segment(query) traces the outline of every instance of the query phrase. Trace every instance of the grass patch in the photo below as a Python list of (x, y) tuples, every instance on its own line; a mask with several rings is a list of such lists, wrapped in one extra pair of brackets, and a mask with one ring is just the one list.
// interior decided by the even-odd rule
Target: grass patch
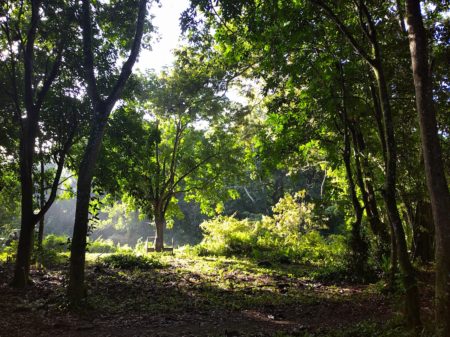
[(154, 256), (148, 256), (138, 255), (127, 253), (119, 253), (106, 256), (100, 260), (107, 267), (116, 269), (133, 270), (137, 269), (144, 270), (149, 270), (161, 268), (165, 266), (158, 257)]

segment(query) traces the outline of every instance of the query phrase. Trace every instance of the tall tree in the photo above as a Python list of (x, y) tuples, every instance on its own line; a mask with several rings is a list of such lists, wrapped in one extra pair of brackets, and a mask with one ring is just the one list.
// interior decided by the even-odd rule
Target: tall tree
[[(64, 141), (65, 145), (58, 153), (56, 159), (57, 168), (51, 186), (51, 192), (47, 200), (41, 206), (39, 212), (35, 215), (33, 202), (34, 184), (33, 174), (36, 146), (36, 138), (41, 127), (41, 113), (49, 93), (54, 85), (60, 72), (64, 52), (71, 40), (72, 33), (70, 15), (68, 9), (57, 5), (51, 2), (47, 3), (37, 0), (33, 0), (28, 3), (24, 1), (3, 3), (1, 9), (1, 27), (4, 34), (3, 42), (6, 49), (6, 56), (5, 69), (8, 76), (8, 84), (6, 88), (11, 98), (11, 107), (15, 113), (14, 120), (17, 125), (20, 142), (18, 151), (21, 192), (21, 228), (14, 275), (12, 285), (21, 288), (25, 287), (28, 282), (34, 231), (35, 225), (44, 215), (55, 200), (58, 186), (67, 153), (72, 145), (73, 133), (70, 133)], [(58, 14), (61, 20), (55, 20)]]
[[(164, 73), (159, 77), (147, 75), (149, 84), (145, 93), (147, 97), (136, 111), (132, 108), (137, 105), (131, 102), (130, 106), (123, 106), (112, 116), (110, 128), (99, 169), (99, 179), (112, 177), (109, 186), (110, 191), (120, 190), (131, 197), (133, 203), (149, 216), (156, 225), (155, 250), (162, 251), (164, 244), (164, 233), (168, 212), (175, 213), (178, 207), (176, 198), (182, 196), (186, 199), (193, 198), (198, 201), (204, 211), (210, 210), (213, 205), (228, 197), (236, 195), (227, 186), (234, 186), (233, 173), (236, 173), (240, 157), (233, 127), (233, 117), (240, 109), (223, 96), (217, 93), (212, 79), (202, 72), (198, 73), (178, 65), (169, 73)], [(208, 125), (206, 131), (202, 125)]]
[[(83, 56), (84, 78), (86, 83), (87, 91), (92, 107), (92, 116), (89, 136), (78, 171), (76, 210), (74, 227), (71, 247), (68, 295), (71, 302), (76, 305), (85, 297), (84, 280), (85, 255), (86, 247), (86, 236), (88, 232), (89, 212), (89, 206), (93, 176), (108, 118), (114, 106), (119, 99), (132, 72), (132, 68), (137, 59), (146, 27), (147, 6), (148, 0), (143, 0), (112, 4), (113, 13), (106, 11), (102, 12), (101, 8), (97, 8), (93, 17), (93, 3), (88, 0), (82, 0), (81, 26), (83, 39)], [(111, 45), (123, 43), (122, 45), (129, 46), (130, 50), (129, 56), (124, 63), (116, 80), (108, 94), (105, 93), (105, 83), (97, 79), (96, 72), (104, 76), (101, 68), (95, 65), (95, 54), (98, 50), (99, 29), (113, 26), (109, 23), (100, 21), (101, 14), (108, 14), (117, 20), (125, 20), (118, 24), (117, 29), (121, 30), (118, 37), (114, 35), (114, 30), (106, 32), (104, 38), (111, 39)], [(128, 36), (134, 29), (134, 37), (131, 44), (122, 35)], [(105, 4), (95, 3), (97, 7)], [(129, 23), (135, 19), (135, 24)], [(137, 13), (132, 11), (137, 9)]]
[(436, 288), (435, 287), (436, 307), (435, 311), (438, 335), (450, 336), (450, 218), (449, 214), (450, 206), (450, 194), (445, 174), (440, 143), (438, 135), (437, 121), (433, 98), (431, 66), (429, 60), (427, 34), (423, 22), (419, 0), (406, 0), (406, 18), (407, 24), (416, 99), (416, 105), (419, 118), (419, 122), (428, 191), (430, 196), (435, 228)]

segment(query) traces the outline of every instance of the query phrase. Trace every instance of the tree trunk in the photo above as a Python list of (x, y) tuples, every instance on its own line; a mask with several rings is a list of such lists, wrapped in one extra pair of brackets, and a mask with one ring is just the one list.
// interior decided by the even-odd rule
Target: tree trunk
[[(340, 77), (340, 84), (342, 97), (341, 112), (340, 116), (344, 127), (344, 145), (343, 158), (347, 176), (347, 180), (352, 204), (355, 214), (355, 220), (352, 225), (350, 241), (351, 257), (351, 267), (359, 277), (363, 277), (365, 273), (365, 268), (367, 264), (367, 259), (368, 255), (367, 250), (367, 245), (362, 236), (361, 226), (363, 213), (363, 209), (358, 199), (355, 182), (353, 178), (351, 163), (351, 141), (350, 137), (351, 129), (351, 122), (348, 117), (347, 108), (347, 92), (345, 83), (344, 70), (340, 61), (337, 65)], [(358, 153), (355, 142), (354, 144), (356, 152)], [(358, 156), (356, 155), (355, 160), (358, 161)]]
[(85, 275), (84, 271), (85, 265), (86, 241), (89, 219), (89, 207), (91, 192), (91, 187), (95, 168), (101, 145), (106, 124), (106, 120), (99, 117), (101, 114), (97, 112), (97, 117), (93, 121), (93, 127), (80, 165), (77, 186), (77, 197), (76, 204), (75, 221), (71, 246), (68, 295), (71, 303), (77, 305), (84, 299), (86, 294), (84, 284)]
[(362, 134), (355, 124), (356, 123), (349, 123), (349, 126), (351, 133), (355, 151), (355, 168), (358, 186), (361, 192), (363, 202), (371, 230), (378, 240), (377, 247), (377, 254), (380, 259), (387, 254), (387, 250), (389, 239), (389, 235), (386, 226), (380, 219), (375, 197), (374, 189), (369, 179), (364, 179), (364, 170), (361, 161), (368, 167), (367, 156), (362, 155), (365, 149), (365, 142)]
[(435, 292), (436, 302), (436, 324), (439, 336), (450, 336), (450, 218), (449, 214), (450, 206), (450, 194), (444, 171), (441, 149), (438, 136), (436, 113), (434, 109), (432, 94), (432, 83), (428, 63), (427, 37), (422, 18), (419, 0), (406, 0), (406, 13), (408, 29), (409, 44), (410, 48), (417, 107), (427, 184), (431, 202), (435, 227), (436, 288)]
[(20, 147), (20, 162), (21, 202), (21, 227), (14, 274), (11, 285), (17, 288), (25, 288), (29, 281), (29, 276), (30, 264), (33, 242), (34, 228), (35, 224), (34, 220), (33, 203), (32, 165), (34, 156), (34, 149), (35, 133), (33, 130), (32, 121), (26, 120), (24, 123), (24, 129), (21, 140)]
[[(385, 170), (384, 197), (389, 220), (394, 230), (397, 247), (397, 252), (401, 270), (403, 275), (403, 280), (406, 291), (406, 315), (408, 322), (411, 326), (417, 327), (421, 325), (420, 316), (420, 308), (417, 284), (414, 270), (409, 259), (404, 232), (398, 210), (396, 200), (396, 144), (394, 134), (394, 127), (389, 99), (388, 88), (383, 69), (381, 51), (377, 36), (377, 28), (369, 10), (363, 0), (357, 1), (358, 14), (366, 19), (367, 26), (360, 19), (361, 29), (367, 36), (372, 48), (370, 54), (360, 45), (355, 37), (327, 3), (321, 0), (311, 0), (321, 7), (335, 23), (355, 50), (371, 67), (375, 75), (377, 84), (384, 131), (382, 139), (385, 141), (383, 152), (385, 155)], [(378, 104), (377, 99), (374, 104)]]
[(430, 202), (420, 200), (417, 204), (416, 209), (415, 215), (413, 219), (413, 235), (414, 259), (420, 259), (421, 262), (430, 262), (433, 260), (434, 244), (433, 240), (434, 228), (432, 209)]
[(91, 1), (83, 0), (81, 25), (83, 40), (83, 63), (88, 94), (94, 111), (89, 140), (84, 152), (83, 158), (79, 168), (77, 188), (77, 198), (74, 229), (71, 248), (68, 297), (72, 305), (78, 305), (85, 296), (84, 276), (86, 240), (88, 228), (89, 207), (91, 187), (95, 168), (108, 118), (115, 104), (120, 97), (127, 81), (130, 76), (140, 50), (140, 46), (144, 31), (144, 25), (147, 13), (147, 0), (140, 0), (135, 33), (129, 56), (123, 65), (119, 75), (107, 98), (103, 100), (97, 88), (96, 70), (94, 66), (94, 45), (92, 28), (93, 24), (91, 16)]
[[(43, 209), (45, 204), (45, 168), (43, 159), (41, 157), (40, 168), (40, 179), (39, 186), (40, 192), (39, 190), (40, 196), (40, 209)], [(42, 249), (43, 238), (44, 234), (44, 227), (45, 215), (44, 215), (40, 218), (39, 222), (38, 239), (38, 245), (39, 249)], [(42, 152), (41, 150), (41, 154), (42, 156)]]
[(350, 241), (351, 257), (351, 266), (356, 274), (359, 276), (363, 276), (367, 260), (367, 246), (363, 239), (361, 231), (361, 226), (363, 210), (357, 196), (355, 183), (353, 179), (351, 165), (350, 142), (348, 128), (349, 127), (345, 126), (344, 137), (344, 146), (343, 157), (347, 175), (347, 180), (353, 207), (355, 214), (355, 220), (352, 225)]
[(410, 326), (417, 327), (421, 325), (420, 316), (420, 307), (417, 283), (414, 270), (409, 257), (406, 243), (405, 234), (397, 206), (396, 189), (396, 163), (397, 159), (396, 150), (396, 144), (394, 134), (394, 129), (388, 91), (383, 69), (379, 62), (378, 65), (374, 70), (378, 86), (379, 94), (383, 116), (383, 124), (385, 132), (386, 152), (386, 167), (384, 189), (384, 198), (389, 220), (392, 225), (395, 236), (397, 249), (397, 256), (402, 274), (402, 280), (406, 291), (405, 304), (406, 317)]
[(394, 230), (394, 228), (390, 222), (390, 239), (391, 237), (390, 246), (390, 262), (388, 280), (388, 288), (393, 289), (394, 289), (395, 285), (395, 281), (398, 270), (398, 264), (397, 245)]
[(164, 250), (164, 231), (166, 222), (165, 220), (165, 216), (163, 212), (157, 212), (155, 215), (155, 223), (156, 229), (155, 242), (155, 250), (156, 252), (160, 252)]

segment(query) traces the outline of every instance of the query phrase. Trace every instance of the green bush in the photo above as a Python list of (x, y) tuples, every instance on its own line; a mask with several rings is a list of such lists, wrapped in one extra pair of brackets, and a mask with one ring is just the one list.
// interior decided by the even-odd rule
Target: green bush
[(10, 262), (14, 261), (16, 256), (18, 245), (18, 240), (13, 240), (13, 241), (9, 243), (9, 245), (1, 247), (0, 257), (0, 261), (9, 262)]
[(141, 255), (139, 256), (132, 254), (124, 254), (120, 253), (107, 256), (102, 259), (102, 263), (108, 267), (113, 268), (129, 270), (139, 269), (142, 270), (147, 270), (156, 269), (164, 267), (163, 263), (156, 257), (144, 256)]
[(113, 241), (111, 240), (105, 240), (101, 238), (97, 238), (96, 240), (92, 241), (88, 241), (87, 248), (87, 250), (91, 253), (113, 253), (117, 252), (119, 248), (115, 246)]
[(251, 220), (247, 219), (239, 220), (231, 216), (220, 216), (202, 223), (201, 228), (204, 234), (204, 240), (192, 251), (200, 255), (244, 256), (259, 259), (268, 259), (285, 263), (293, 262), (306, 263), (321, 266), (334, 266), (340, 269), (344, 266), (344, 258), (347, 248), (344, 236), (340, 235), (323, 236), (317, 231), (323, 227), (313, 216), (313, 205), (303, 202), (304, 193), (300, 192), (293, 196), (286, 194), (277, 205), (273, 207), (274, 215), (270, 217), (265, 216), (258, 220)]
[(51, 250), (57, 252), (65, 252), (69, 250), (70, 240), (68, 236), (60, 236), (53, 234), (48, 234), (43, 240), (43, 248), (46, 250)]

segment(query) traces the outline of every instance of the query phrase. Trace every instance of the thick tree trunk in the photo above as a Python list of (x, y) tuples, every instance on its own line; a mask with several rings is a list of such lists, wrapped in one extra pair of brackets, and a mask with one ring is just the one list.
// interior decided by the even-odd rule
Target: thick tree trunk
[(25, 288), (29, 281), (29, 277), (30, 263), (33, 243), (34, 227), (35, 225), (33, 209), (33, 193), (32, 166), (34, 155), (34, 149), (35, 133), (32, 125), (32, 121), (28, 120), (24, 122), (24, 129), (20, 145), (20, 164), (21, 200), (21, 228), (18, 247), (14, 275), (11, 285), (18, 288)]
[(419, 122), (428, 191), (430, 196), (435, 226), (436, 288), (435, 292), (436, 302), (436, 322), (438, 333), (442, 336), (450, 336), (450, 218), (449, 214), (450, 206), (450, 195), (444, 171), (441, 149), (438, 136), (436, 113), (434, 109), (432, 94), (432, 83), (428, 63), (427, 37), (422, 18), (419, 0), (406, 0), (406, 13), (412, 66), (416, 97), (416, 104), (419, 117)]
[[(77, 197), (76, 204), (75, 221), (71, 246), (68, 295), (71, 303), (77, 305), (84, 299), (86, 294), (84, 284), (85, 274), (84, 270), (85, 266), (86, 240), (87, 236), (89, 219), (89, 207), (91, 192), (91, 187), (95, 168), (101, 145), (106, 124), (106, 120), (98, 117), (93, 120), (93, 127), (80, 165), (77, 186)], [(95, 115), (99, 116), (102, 114), (98, 113)]]

